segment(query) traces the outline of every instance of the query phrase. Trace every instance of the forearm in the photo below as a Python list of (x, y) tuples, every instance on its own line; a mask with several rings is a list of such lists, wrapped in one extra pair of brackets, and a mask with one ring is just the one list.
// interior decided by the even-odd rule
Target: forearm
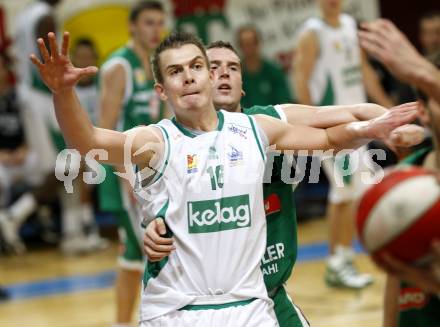
[(435, 99), (437, 103), (440, 103), (440, 71), (433, 65), (429, 62), (423, 58), (421, 58), (420, 63), (414, 71), (410, 81), (416, 86), (423, 91), (429, 96)]
[(373, 139), (371, 139), (367, 128), (370, 122), (352, 122), (350, 123), (344, 124), (329, 128), (325, 130), (327, 136), (328, 144), (328, 148), (336, 151), (337, 152), (341, 150), (348, 149), (355, 149), (370, 142)]
[(387, 109), (375, 104), (365, 103), (363, 104), (336, 106), (328, 106), (318, 107), (296, 104), (284, 104), (280, 106), (284, 113), (289, 124), (298, 124), (318, 128), (328, 128), (342, 124), (358, 121), (363, 121), (378, 117), (385, 113)]
[(61, 93), (57, 93), (53, 95), (56, 117), (65, 140), (69, 147), (77, 149), (81, 154), (85, 154), (90, 150), (94, 148), (94, 128), (87, 114), (81, 105), (73, 88)]
[(388, 275), (387, 277), (385, 289), (384, 300), (383, 326), (384, 327), (396, 327), (398, 318), (398, 301), (399, 285), (400, 281), (398, 278)]

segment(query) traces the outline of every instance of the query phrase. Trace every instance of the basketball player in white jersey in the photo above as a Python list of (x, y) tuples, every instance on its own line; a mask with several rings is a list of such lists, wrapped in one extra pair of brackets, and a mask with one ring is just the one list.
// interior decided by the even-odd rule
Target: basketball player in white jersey
[(265, 247), (266, 230), (261, 186), (265, 161), (265, 146), (272, 145), (277, 149), (303, 150), (356, 148), (372, 138), (386, 139), (394, 129), (415, 119), (416, 107), (412, 104), (398, 108), (374, 120), (345, 124), (326, 129), (289, 125), (273, 118), (258, 115), (251, 117), (240, 113), (216, 112), (212, 100), (212, 75), (203, 45), (190, 34), (174, 34), (165, 39), (157, 49), (152, 60), (156, 91), (163, 101), (167, 101), (177, 117), (172, 121), (165, 119), (158, 124), (135, 128), (123, 133), (94, 127), (76, 97), (74, 86), (81, 76), (97, 73), (96, 67), (78, 68), (73, 66), (67, 56), (69, 36), (65, 34), (60, 52), (54, 34), (50, 33), (50, 55), (42, 39), (37, 40), (44, 64), (32, 54), (31, 58), (46, 84), (53, 91), (56, 116), (68, 144), (85, 154), (94, 149), (102, 149), (101, 161), (119, 164), (136, 164), (141, 171), (156, 171), (149, 184), (160, 183), (170, 199), (162, 209), (162, 216), (174, 237), (176, 249), (166, 262), (158, 266), (148, 266), (142, 298), (141, 326), (277, 326), (271, 305), (264, 286), (260, 263)]
[[(302, 104), (327, 105), (338, 105), (365, 102), (367, 93), (375, 102), (386, 107), (392, 107), (392, 101), (386, 96), (373, 70), (359, 47), (356, 22), (351, 16), (342, 13), (342, 0), (319, 0), (322, 17), (313, 17), (306, 21), (300, 30), (296, 54), (294, 58), (294, 78), (297, 98)], [(353, 253), (351, 245), (354, 234), (353, 223), (353, 202), (362, 190), (361, 172), (368, 170), (361, 159), (359, 167), (351, 176), (342, 176), (342, 169), (348, 170), (349, 156), (344, 160), (334, 161), (333, 159), (325, 160), (323, 166), (330, 183), (328, 214), (330, 229), (329, 233), (330, 255), (327, 262), (326, 281), (329, 286), (356, 288), (363, 288), (372, 282), (371, 276), (358, 273), (353, 264)], [(354, 154), (360, 155), (365, 148)]]

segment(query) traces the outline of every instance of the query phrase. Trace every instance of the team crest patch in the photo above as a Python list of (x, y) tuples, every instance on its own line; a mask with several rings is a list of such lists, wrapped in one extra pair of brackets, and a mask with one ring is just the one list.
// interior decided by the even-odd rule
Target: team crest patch
[(193, 155), (187, 155), (187, 173), (189, 174), (194, 173), (198, 171), (197, 164), (197, 155), (195, 154)]
[(242, 151), (238, 150), (238, 149), (231, 145), (229, 145), (230, 149), (230, 153), (229, 151), (227, 154), (229, 161), (229, 163), (231, 167), (234, 166), (239, 165), (242, 163), (243, 159), (243, 155)]
[(145, 84), (146, 80), (146, 75), (143, 69), (139, 68), (138, 68), (134, 70), (134, 78), (135, 80), (137, 85), (141, 85)]

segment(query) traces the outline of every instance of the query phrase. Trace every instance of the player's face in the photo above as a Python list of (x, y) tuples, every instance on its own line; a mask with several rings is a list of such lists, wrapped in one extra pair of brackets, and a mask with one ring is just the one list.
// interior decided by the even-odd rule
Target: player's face
[(212, 93), (214, 105), (217, 110), (222, 109), (234, 112), (239, 110), (239, 104), (243, 94), (242, 85), (241, 63), (239, 57), (232, 51), (226, 48), (212, 48), (207, 50), (207, 55), (210, 63), (210, 67), (214, 80), (214, 85)]
[(255, 31), (248, 29), (250, 30), (245, 30), (241, 32), (239, 39), (240, 48), (244, 57), (252, 57), (258, 54), (259, 52), (259, 43), (258, 38), (255, 32)]
[(153, 10), (149, 9), (147, 10), (143, 10), (138, 16), (135, 22), (130, 24), (130, 29), (133, 39), (141, 45), (144, 49), (148, 50), (155, 49), (159, 45), (164, 29), (165, 20), (164, 13), (158, 10)]
[(427, 54), (431, 54), (440, 51), (440, 16), (435, 18), (422, 20), (420, 27), (420, 41), (424, 50)]
[(97, 62), (97, 57), (94, 51), (91, 47), (83, 45), (79, 45), (75, 50), (73, 54), (72, 59), (73, 64), (77, 67), (82, 68), (89, 66), (96, 66)]
[(196, 110), (205, 108), (212, 104), (212, 93), (213, 79), (202, 51), (195, 45), (191, 44), (187, 44), (178, 48), (165, 50), (160, 55), (160, 67), (163, 78), (163, 83), (156, 83), (155, 88), (161, 99), (168, 102), (176, 113), (182, 112), (188, 110)]
[(342, 0), (320, 0), (320, 5), (321, 9), (325, 16), (326, 15), (338, 15), (341, 13), (342, 9)]

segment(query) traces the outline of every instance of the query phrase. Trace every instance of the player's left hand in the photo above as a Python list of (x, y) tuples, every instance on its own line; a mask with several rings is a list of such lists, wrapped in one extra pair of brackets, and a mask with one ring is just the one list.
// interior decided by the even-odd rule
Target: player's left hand
[(146, 229), (143, 241), (144, 247), (144, 251), (148, 258), (152, 262), (157, 262), (170, 255), (170, 254), (175, 248), (173, 244), (173, 239), (168, 237), (163, 237), (166, 233), (166, 227), (163, 219), (159, 217), (149, 223)]
[(393, 133), (400, 138), (403, 133), (402, 130), (397, 129), (412, 122), (416, 119), (418, 114), (417, 110), (418, 104), (417, 102), (410, 102), (392, 108), (382, 115), (376, 118), (372, 119), (367, 122), (365, 135), (370, 138), (379, 140), (386, 141), (393, 137)]

